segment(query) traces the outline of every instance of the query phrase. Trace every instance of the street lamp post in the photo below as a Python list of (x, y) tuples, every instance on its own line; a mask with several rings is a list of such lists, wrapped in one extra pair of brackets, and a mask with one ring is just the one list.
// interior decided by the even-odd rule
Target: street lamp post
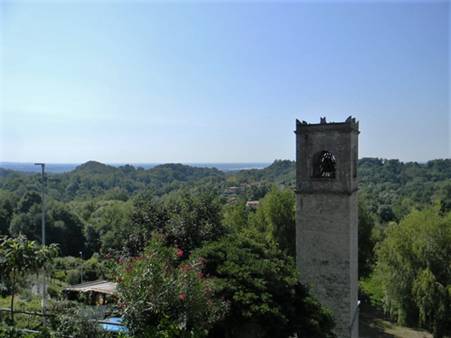
[[(35, 163), (35, 165), (41, 166), (41, 177), (42, 181), (41, 190), (41, 202), (42, 208), (41, 225), (42, 235), (41, 233), (42, 245), (45, 246), (46, 242), (45, 219), (46, 210), (45, 191), (45, 163)], [(44, 269), (42, 279), (42, 303), (43, 319), (44, 327), (46, 324), (46, 305), (47, 301), (46, 296), (46, 284), (45, 267)]]

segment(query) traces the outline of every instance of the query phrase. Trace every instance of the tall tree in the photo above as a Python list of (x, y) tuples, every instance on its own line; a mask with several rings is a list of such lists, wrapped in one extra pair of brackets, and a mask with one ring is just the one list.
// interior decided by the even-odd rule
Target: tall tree
[(11, 193), (7, 191), (0, 190), (0, 235), (4, 235), (8, 234), (9, 230), (9, 226), (15, 209), (16, 204), (16, 200), (15, 196)]
[[(73, 255), (78, 256), (79, 251), (84, 249), (84, 245), (83, 222), (77, 215), (70, 210), (68, 206), (58, 202), (53, 201), (48, 204), (46, 222), (47, 243), (59, 243), (63, 255)], [(12, 219), (9, 230), (10, 234), (14, 236), (21, 234), (25, 235), (29, 239), (41, 242), (42, 225), (41, 220), (42, 210), (40, 205), (35, 203), (27, 211), (15, 213)]]
[(234, 337), (238, 336), (269, 337), (334, 337), (331, 331), (334, 325), (330, 314), (321, 307), (309, 294), (306, 288), (299, 283), (299, 276), (293, 259), (282, 252), (272, 240), (267, 239), (265, 235), (252, 229), (245, 230), (228, 235), (195, 251), (194, 257), (202, 257), (205, 262), (204, 272), (206, 276), (215, 277), (218, 281), (217, 296), (223, 298), (230, 303), (230, 310), (224, 320), (217, 322), (212, 333), (211, 337)]
[(183, 252), (175, 247), (166, 246), (166, 242), (159, 233), (154, 233), (152, 237), (141, 256), (122, 260), (117, 277), (120, 302), (119, 306), (123, 307), (124, 316), (129, 328), (136, 337), (205, 337), (214, 323), (221, 319), (226, 310), (226, 304), (214, 295), (215, 281), (205, 277), (201, 272), (203, 262), (199, 259), (182, 260)]
[(225, 233), (225, 229), (221, 221), (221, 213), (222, 205), (217, 195), (212, 193), (204, 193), (190, 194), (183, 192), (166, 201), (166, 206), (169, 218), (164, 228), (168, 241), (182, 248), (187, 254), (207, 242), (219, 239)]
[(358, 253), (359, 273), (359, 277), (364, 277), (368, 275), (371, 271), (374, 263), (374, 248), (375, 244), (374, 240), (372, 236), (372, 231), (374, 227), (374, 219), (372, 214), (370, 213), (365, 201), (359, 198), (358, 209)]
[(58, 250), (56, 245), (44, 246), (40, 246), (34, 241), (29, 241), (22, 235), (15, 238), (4, 237), (0, 238), (0, 268), (2, 283), (6, 284), (9, 288), (11, 297), (10, 308), (11, 320), (14, 324), (14, 297), (17, 291), (17, 283), (28, 274), (38, 271), (49, 264), (53, 258), (57, 255)]
[(262, 199), (255, 215), (252, 217), (250, 222), (252, 226), (262, 232), (266, 232), (279, 244), (280, 248), (293, 257), (295, 256), (295, 199), (294, 192), (290, 189), (281, 189), (275, 187)]
[(435, 338), (443, 337), (445, 329), (451, 325), (449, 314), (451, 310), (451, 293), (451, 270), (450, 266), (451, 256), (451, 213), (441, 216), (437, 208), (431, 208), (420, 211), (414, 211), (398, 224), (392, 224), (388, 229), (385, 238), (377, 250), (377, 262), (374, 277), (381, 285), (385, 293), (384, 301), (387, 310), (391, 313), (402, 323), (413, 323), (418, 322), (421, 326), (432, 329)]

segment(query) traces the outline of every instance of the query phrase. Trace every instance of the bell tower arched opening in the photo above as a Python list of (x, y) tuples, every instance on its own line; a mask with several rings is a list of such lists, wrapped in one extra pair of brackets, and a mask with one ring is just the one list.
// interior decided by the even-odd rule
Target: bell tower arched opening
[(324, 150), (315, 154), (313, 158), (313, 173), (312, 177), (317, 178), (336, 178), (336, 159), (334, 155), (328, 151)]

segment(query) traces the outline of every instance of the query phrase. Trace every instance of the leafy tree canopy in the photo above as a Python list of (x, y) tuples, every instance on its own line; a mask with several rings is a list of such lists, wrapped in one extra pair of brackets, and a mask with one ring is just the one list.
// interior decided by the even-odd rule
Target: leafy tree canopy
[(123, 310), (124, 316), (133, 334), (137, 337), (203, 337), (208, 335), (209, 330), (215, 322), (221, 319), (226, 310), (226, 304), (220, 299), (214, 296), (215, 281), (204, 277), (201, 271), (202, 263), (199, 259), (192, 259), (182, 262), (183, 253), (180, 248), (166, 246), (161, 235), (154, 233), (142, 256), (129, 258), (122, 260), (117, 273), (117, 279), (119, 284), (120, 306)]
[(36, 272), (51, 263), (52, 259), (58, 254), (58, 250), (57, 246), (53, 244), (49, 246), (39, 246), (36, 242), (27, 240), (24, 236), (18, 236), (17, 238), (3, 237), (0, 238), (0, 282), (9, 289), (11, 297), (10, 311), (11, 315), (11, 320), (14, 324), (14, 297), (17, 290), (18, 283), (28, 274)]
[(252, 230), (248, 230), (242, 233), (235, 233), (224, 237), (218, 241), (210, 243), (195, 251), (195, 257), (202, 257), (205, 261), (204, 272), (206, 276), (217, 278), (219, 286), (217, 293), (218, 297), (222, 297), (230, 303), (230, 310), (224, 320), (215, 324), (213, 337), (234, 337), (242, 335), (246, 332), (251, 332), (260, 337), (290, 337), (297, 333), (299, 337), (332, 337), (333, 322), (329, 314), (322, 309), (309, 295), (307, 291), (298, 281), (298, 275), (293, 259), (284, 255), (274, 242), (267, 239), (260, 233)]
[(401, 323), (418, 323), (424, 327), (432, 329), (436, 338), (442, 337), (446, 328), (450, 328), (451, 278), (450, 260), (451, 256), (451, 213), (441, 216), (437, 208), (430, 208), (420, 211), (414, 211), (398, 224), (391, 224), (384, 239), (377, 249), (377, 262), (373, 278), (380, 283), (385, 295), (383, 301), (387, 310), (398, 318)]

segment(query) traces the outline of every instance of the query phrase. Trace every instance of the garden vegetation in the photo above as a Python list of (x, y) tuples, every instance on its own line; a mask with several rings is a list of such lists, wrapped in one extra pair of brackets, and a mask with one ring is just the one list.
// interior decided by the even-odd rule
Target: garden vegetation
[[(143, 337), (332, 337), (333, 321), (327, 309), (320, 306), (310, 294), (307, 287), (299, 283), (295, 262), (295, 234), (294, 161), (275, 161), (271, 166), (260, 170), (246, 170), (225, 173), (215, 169), (195, 168), (178, 164), (161, 165), (147, 170), (130, 166), (114, 167), (91, 161), (66, 174), (49, 174), (46, 179), (48, 199), (47, 226), (47, 241), (58, 246), (40, 247), (41, 219), (40, 175), (0, 169), (1, 296), (0, 301), (13, 310), (15, 303), (21, 309), (39, 311), (39, 296), (32, 291), (37, 282), (36, 273), (46, 267), (49, 279), (50, 310), (57, 315), (43, 329), (38, 320), (34, 322), (44, 336), (100, 337), (109, 336), (91, 320), (102, 316), (98, 313), (90, 313), (88, 308), (63, 300), (63, 287), (89, 280), (106, 279), (118, 282), (118, 299), (115, 307), (107, 311), (123, 316), (132, 336)], [(378, 308), (398, 322), (431, 330), (436, 338), (450, 334), (451, 264), (451, 160), (436, 160), (422, 164), (367, 158), (359, 161), (359, 274), (363, 304)], [(1, 335), (23, 336), (24, 320), (10, 316), (6, 321), (2, 315)], [(246, 205), (248, 200), (259, 201), (258, 208)]]

